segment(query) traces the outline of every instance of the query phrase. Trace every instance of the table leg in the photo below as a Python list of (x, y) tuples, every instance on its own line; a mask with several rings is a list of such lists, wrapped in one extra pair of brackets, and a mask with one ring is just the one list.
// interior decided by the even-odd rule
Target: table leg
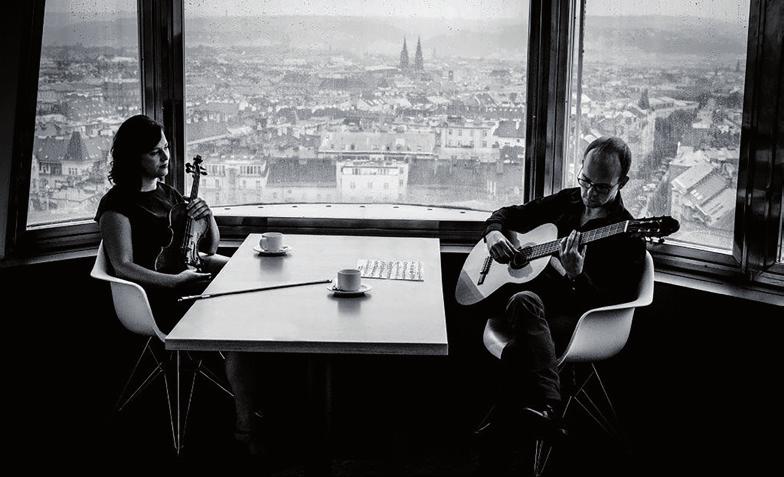
[(308, 381), (308, 399), (306, 412), (308, 423), (307, 455), (305, 465), (305, 474), (309, 477), (320, 476), (329, 476), (331, 472), (331, 445), (330, 441), (332, 413), (332, 395), (331, 391), (332, 365), (329, 357), (316, 355), (308, 357), (307, 375)]
[(181, 400), (181, 381), (180, 352), (176, 350), (175, 355), (175, 393), (176, 423), (175, 422), (176, 430), (176, 446), (177, 455), (179, 455), (182, 449), (182, 434), (181, 415), (182, 411)]
[[(188, 419), (194, 391), (198, 368), (198, 363), (194, 365), (191, 358), (183, 362), (181, 351), (174, 351), (169, 355), (169, 359), (164, 363), (164, 376), (172, 437), (176, 454), (180, 455), (184, 445)], [(183, 377), (185, 377), (185, 385), (189, 385), (189, 389), (183, 390)], [(190, 378), (190, 385), (186, 382)]]

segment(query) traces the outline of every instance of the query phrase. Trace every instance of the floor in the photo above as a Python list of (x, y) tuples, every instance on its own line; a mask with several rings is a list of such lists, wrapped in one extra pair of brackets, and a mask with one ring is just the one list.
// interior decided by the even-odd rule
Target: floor
[[(438, 359), (411, 359), (369, 358), (359, 363), (338, 357), (333, 365), (333, 427), (329, 441), (332, 449), (332, 476), (478, 476), (479, 446), (472, 432), (490, 402), (450, 370), (448, 364)], [(122, 386), (121, 374), (115, 374), (94, 384), (90, 391), (81, 396), (69, 396), (73, 412), (59, 417), (67, 425), (59, 426), (57, 453), (62, 459), (97, 465), (104, 461), (129, 465), (152, 464), (184, 469), (200, 469), (206, 465), (260, 472), (261, 463), (248, 458), (233, 438), (233, 401), (210, 382), (200, 378), (196, 385), (182, 453), (178, 457), (173, 448), (163, 379), (157, 379), (121, 412), (114, 412), (113, 406)], [(270, 457), (264, 463), (272, 476), (289, 477), (304, 475), (304, 461), (308, 424), (301, 411), (305, 407), (304, 360), (298, 356), (264, 356), (267, 388), (262, 405), (265, 415), (261, 423)], [(636, 475), (634, 459), (623, 451), (622, 446), (603, 437), (601, 431), (578, 414), (570, 422), (573, 439), (570, 444), (554, 451), (546, 475), (574, 475), (575, 471), (589, 475)], [(524, 440), (523, 436), (509, 435), (504, 437), (508, 447), (502, 454), (508, 462), (492, 475), (529, 475), (531, 443)], [(134, 363), (130, 356), (104, 362), (104, 366), (127, 372)], [(220, 368), (220, 363), (213, 359), (212, 366)]]

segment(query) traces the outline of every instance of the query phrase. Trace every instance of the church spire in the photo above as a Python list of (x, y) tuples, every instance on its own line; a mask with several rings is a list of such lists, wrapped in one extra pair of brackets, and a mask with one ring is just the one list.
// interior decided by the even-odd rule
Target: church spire
[(399, 66), (401, 70), (407, 70), (409, 67), (409, 56), (405, 36), (404, 38), (403, 46), (400, 55), (400, 64)]
[(417, 45), (416, 49), (415, 58), (414, 69), (417, 71), (423, 71), (423, 57), (421, 43), (421, 38), (418, 37)]

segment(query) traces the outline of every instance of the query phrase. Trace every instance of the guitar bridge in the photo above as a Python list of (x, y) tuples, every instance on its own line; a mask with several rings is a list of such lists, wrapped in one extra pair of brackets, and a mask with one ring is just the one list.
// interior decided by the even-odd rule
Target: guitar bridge
[(493, 260), (492, 257), (487, 256), (484, 262), (482, 268), (480, 271), (480, 276), (477, 285), (481, 285), (483, 284), (488, 273)]

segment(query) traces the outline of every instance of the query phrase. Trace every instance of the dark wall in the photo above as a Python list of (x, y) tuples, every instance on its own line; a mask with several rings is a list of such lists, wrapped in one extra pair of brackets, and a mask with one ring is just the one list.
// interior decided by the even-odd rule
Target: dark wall
[[(654, 305), (637, 310), (628, 346), (616, 357), (600, 365), (632, 444), (632, 457), (623, 457), (612, 443), (596, 438), (600, 431), (575, 419), (580, 444), (574, 451), (585, 459), (585, 469), (614, 468), (620, 474), (658, 469), (674, 475), (744, 466), (761, 452), (754, 434), (774, 418), (765, 406), (775, 404), (773, 390), (779, 375), (768, 365), (776, 360), (781, 311), (773, 306), (656, 283)], [(153, 417), (143, 413), (117, 424), (113, 423), (111, 408), (142, 341), (121, 327), (114, 314), (107, 285), (88, 278), (93, 259), (82, 259), (0, 270), (0, 283), (6, 303), (7, 340), (18, 346), (6, 364), (12, 371), (12, 388), (5, 393), (19, 400), (12, 421), (19, 426), (18, 443), (23, 450), (37, 449), (43, 432), (70, 459), (88, 454), (119, 426), (124, 430), (146, 428)], [(497, 370), (481, 344), (482, 317), (468, 315), (451, 298), (464, 255), (442, 254), (442, 261), (450, 347), (449, 358), (337, 357), (334, 378), (336, 430), (342, 451), (375, 453), (381, 444), (395, 443), (407, 452), (450, 452), (463, 460), (471, 448), (470, 432), (490, 403)], [(297, 356), (264, 356), (266, 391), (265, 404), (281, 422), (300, 415), (303, 363)], [(230, 401), (216, 396), (195, 409), (190, 429), (192, 438), (208, 447), (217, 434), (230, 435), (232, 409)], [(301, 427), (281, 425), (283, 441), (293, 443), (301, 436)], [(144, 438), (168, 452), (165, 427), (156, 439)], [(146, 397), (161, 420), (165, 417), (163, 404)], [(127, 447), (143, 445), (125, 434)], [(204, 432), (209, 425), (218, 432)]]

